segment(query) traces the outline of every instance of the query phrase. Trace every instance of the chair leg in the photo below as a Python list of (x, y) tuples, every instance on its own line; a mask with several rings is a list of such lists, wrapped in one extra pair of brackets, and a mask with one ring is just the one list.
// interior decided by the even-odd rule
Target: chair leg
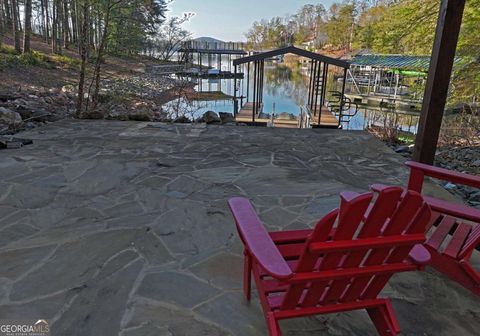
[(400, 331), (399, 325), (395, 315), (389, 301), (385, 301), (385, 304), (379, 306), (374, 308), (367, 309), (367, 311), (378, 332), (380, 336), (390, 336), (397, 335)]
[(275, 318), (273, 314), (274, 313), (268, 313), (266, 318), (267, 320), (267, 324), (269, 332), (269, 336), (282, 336), (281, 330), (277, 320)]
[(464, 286), (475, 294), (479, 296), (480, 296), (480, 283), (479, 274), (476, 269), (473, 268), (468, 261), (461, 261), (460, 260), (459, 265), (465, 273), (466, 274), (466, 278), (470, 279), (469, 280), (468, 283), (466, 280)]
[(431, 266), (448, 277), (452, 280), (458, 283), (475, 294), (480, 296), (480, 283), (478, 280), (478, 274), (466, 260), (462, 260), (460, 261), (444, 255), (440, 253), (437, 250), (430, 248), (427, 244), (427, 248), (430, 253), (432, 258), (429, 265)]
[(243, 286), (245, 298), (249, 301), (250, 301), (251, 295), (251, 283), (252, 263), (252, 258), (250, 254), (246, 249), (244, 252), (244, 273)]

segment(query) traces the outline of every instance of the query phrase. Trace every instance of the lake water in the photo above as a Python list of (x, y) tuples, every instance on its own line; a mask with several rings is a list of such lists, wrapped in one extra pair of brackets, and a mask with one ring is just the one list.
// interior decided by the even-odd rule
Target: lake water
[[(265, 63), (264, 91), (263, 96), (264, 107), (263, 112), (267, 114), (273, 114), (287, 113), (297, 117), (300, 113), (301, 107), (307, 105), (308, 95), (308, 69), (294, 66), (288, 67), (282, 64)], [(353, 130), (362, 130), (371, 125), (382, 126), (386, 124), (395, 124), (400, 130), (416, 133), (416, 126), (419, 118), (415, 116), (398, 114), (390, 110), (381, 110), (367, 107), (359, 109), (357, 113), (348, 123), (344, 123), (343, 128)], [(234, 108), (232, 99), (228, 99), (212, 101), (196, 101), (190, 102), (180, 99), (180, 101), (171, 102), (170, 105), (188, 111), (187, 116), (195, 118), (201, 117), (205, 112), (209, 111), (233, 113)], [(234, 96), (234, 79), (201, 79), (194, 90), (201, 92), (216, 92), (220, 91), (229, 96)], [(239, 89), (237, 97), (247, 97), (247, 74), (244, 80), (237, 80)], [(328, 85), (328, 90), (340, 90), (340, 84), (333, 82), (333, 75)], [(250, 75), (250, 96), (253, 92), (253, 68)], [(222, 71), (231, 70), (228, 66), (222, 65)], [(242, 102), (239, 98), (239, 107)], [(170, 108), (167, 103), (166, 110)], [(243, 72), (246, 68), (240, 70)]]

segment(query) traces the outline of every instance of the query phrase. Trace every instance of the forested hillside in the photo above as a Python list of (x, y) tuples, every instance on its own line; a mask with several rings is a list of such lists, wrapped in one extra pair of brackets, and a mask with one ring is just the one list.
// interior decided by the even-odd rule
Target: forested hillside
[(174, 98), (171, 92), (178, 84), (174, 79), (150, 75), (149, 69), (169, 61), (176, 47), (191, 35), (181, 25), (191, 17), (166, 16), (168, 0), (0, 0), (0, 107), (5, 115), (12, 115), (19, 120), (18, 112), (26, 123), (54, 120), (73, 115), (78, 117), (151, 120), (161, 112), (161, 105)]
[[(332, 4), (328, 9), (321, 4), (304, 5), (297, 13), (283, 17), (276, 17), (255, 22), (246, 35), (249, 44), (252, 49), (268, 49), (292, 44), (303, 45), (309, 48), (326, 52), (336, 51), (339, 55), (366, 49), (374, 53), (425, 55), (431, 54), (440, 1), (436, 0), (351, 0)], [(462, 29), (457, 53), (462, 59), (456, 67), (453, 79), (451, 102), (471, 101), (474, 97), (480, 97), (480, 37), (478, 24), (480, 20), (480, 0), (467, 0)]]

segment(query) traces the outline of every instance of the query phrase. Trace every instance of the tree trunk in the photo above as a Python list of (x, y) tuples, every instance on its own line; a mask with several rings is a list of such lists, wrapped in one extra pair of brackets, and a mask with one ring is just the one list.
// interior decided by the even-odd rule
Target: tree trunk
[(77, 24), (78, 20), (77, 7), (77, 0), (73, 0), (75, 1), (72, 1), (70, 9), (71, 10), (72, 28), (72, 37), (71, 42), (76, 43), (74, 44), (78, 43), (78, 34), (77, 29), (78, 25)]
[(31, 49), (30, 46), (30, 42), (32, 30), (31, 20), (32, 18), (32, 0), (25, 0), (25, 21), (24, 28), (25, 26), (24, 33), (24, 38), (23, 53), (29, 53)]
[(57, 33), (58, 37), (57, 44), (57, 53), (60, 54), (62, 53), (62, 48), (63, 44), (62, 39), (63, 41), (63, 7), (61, 3), (62, 0), (56, 0), (55, 2), (56, 4), (57, 20)]
[(89, 28), (90, 24), (89, 15), (89, 9), (90, 5), (89, 0), (85, 0), (83, 3), (83, 6), (81, 14), (82, 15), (81, 19), (82, 25), (79, 30), (80, 44), (80, 50), (81, 62), (79, 78), (78, 93), (76, 111), (77, 117), (81, 116), (83, 106), (85, 77), (89, 46)]
[(11, 10), (11, 6), (9, 2), (9, 0), (4, 0), (4, 9), (5, 13), (6, 21), (5, 20), (6, 27), (12, 27), (13, 23), (12, 22)]
[(63, 45), (65, 49), (68, 49), (69, 45), (69, 37), (70, 33), (69, 22), (69, 10), (68, 1), (64, 0), (63, 3)]
[(4, 11), (4, 5), (3, 1), (0, 0), (0, 47), (1, 49), (3, 39), (3, 35), (6, 29), (5, 23), (6, 21), (6, 17)]
[(50, 32), (49, 25), (50, 21), (49, 8), (49, 0), (42, 0), (44, 1), (45, 9), (45, 19), (46, 37), (46, 41), (48, 45), (50, 42)]
[(95, 87), (92, 102), (92, 107), (94, 110), (97, 106), (100, 86), (100, 82), (101, 64), (107, 40), (110, 18), (111, 9), (110, 8), (106, 14), (102, 35), (98, 49), (97, 56), (94, 74), (95, 83)]
[(51, 37), (52, 43), (52, 52), (54, 55), (57, 51), (57, 27), (56, 23), (57, 19), (56, 6), (56, 0), (53, 0), (52, 7), (52, 39)]
[(20, 17), (20, 5), (18, 0), (16, 0), (16, 17), (19, 31), (21, 32), (23, 30), (22, 27), (22, 23)]
[(17, 14), (18, 9), (17, 4), (17, 0), (11, 0), (11, 4), (12, 22), (13, 27), (12, 29), (14, 37), (14, 40), (15, 50), (20, 53), (22, 50), (21, 51), (20, 37), (18, 17), (18, 12)]
[(46, 0), (41, 0), (40, 5), (41, 20), (42, 30), (42, 34), (44, 38), (45, 38), (47, 34), (46, 31), (46, 21), (45, 12), (45, 8), (44, 1)]

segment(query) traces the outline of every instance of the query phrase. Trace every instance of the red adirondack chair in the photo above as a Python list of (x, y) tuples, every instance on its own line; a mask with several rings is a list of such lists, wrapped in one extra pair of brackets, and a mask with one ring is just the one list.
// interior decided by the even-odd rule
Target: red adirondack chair
[[(475, 248), (480, 245), (480, 210), (466, 205), (455, 204), (431, 197), (423, 196), (432, 209), (432, 218), (427, 228), (433, 231), (425, 245), (432, 255), (431, 266), (480, 296), (480, 273), (472, 265), (470, 261)], [(408, 189), (421, 193), (425, 175), (431, 177), (458, 184), (470, 186), (480, 189), (480, 177), (451, 171), (428, 165), (410, 161), (405, 164), (411, 168)]]
[(313, 230), (282, 231), (267, 233), (250, 202), (244, 198), (233, 198), (228, 201), (235, 220), (239, 234), (244, 244), (244, 293), (248, 301), (250, 296), (252, 272), (271, 336), (281, 335), (278, 320), (361, 309), (366, 309), (380, 335), (396, 335), (401, 330), (388, 299), (376, 297), (394, 273), (422, 269), (430, 260), (429, 252), (421, 245), (425, 240), (424, 232), (431, 215), (430, 208), (418, 193), (395, 187), (381, 187), (378, 197), (363, 220), (374, 193), (359, 194), (348, 192), (342, 193), (340, 208), (332, 211), (320, 220)]

